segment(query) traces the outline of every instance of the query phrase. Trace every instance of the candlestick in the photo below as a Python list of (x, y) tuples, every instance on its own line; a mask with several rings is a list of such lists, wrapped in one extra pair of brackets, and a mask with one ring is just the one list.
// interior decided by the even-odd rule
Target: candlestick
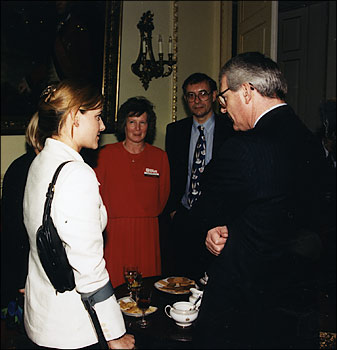
[(150, 60), (151, 58), (150, 57), (150, 53), (148, 49), (146, 52), (146, 60)]
[(168, 45), (168, 53), (170, 54), (174, 53), (172, 51), (172, 38), (170, 35)]
[(158, 53), (162, 54), (163, 52), (162, 42), (162, 38), (160, 34), (159, 36), (158, 43)]

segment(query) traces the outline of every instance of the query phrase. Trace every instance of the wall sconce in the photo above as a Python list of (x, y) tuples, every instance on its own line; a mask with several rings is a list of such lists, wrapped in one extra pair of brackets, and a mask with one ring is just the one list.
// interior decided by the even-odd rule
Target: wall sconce
[[(172, 40), (171, 36), (169, 37), (168, 48), (168, 60), (163, 60), (163, 44), (161, 35), (159, 35), (158, 46), (158, 51), (159, 61), (155, 60), (152, 48), (152, 30), (154, 29), (153, 20), (154, 15), (148, 10), (141, 18), (137, 26), (140, 32), (140, 48), (138, 57), (135, 63), (131, 65), (132, 72), (139, 77), (145, 90), (147, 89), (152, 78), (167, 77), (173, 72), (173, 65), (177, 62), (173, 59), (172, 44)], [(167, 71), (163, 68), (167, 64)]]

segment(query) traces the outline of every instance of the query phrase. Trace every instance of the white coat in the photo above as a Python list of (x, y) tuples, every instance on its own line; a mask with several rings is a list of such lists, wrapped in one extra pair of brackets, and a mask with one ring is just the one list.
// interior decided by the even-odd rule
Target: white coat
[[(28, 275), (25, 288), (24, 319), (26, 332), (31, 340), (38, 345), (55, 348), (76, 348), (85, 347), (98, 342), (95, 331), (88, 314), (82, 302), (80, 293), (90, 293), (102, 287), (110, 280), (103, 257), (103, 238), (102, 234), (107, 222), (107, 213), (99, 193), (99, 185), (95, 173), (83, 160), (80, 154), (62, 142), (48, 138), (43, 149), (35, 158), (29, 170), (24, 197), (24, 221), (29, 237), (30, 247)], [(47, 189), (57, 167), (66, 160), (73, 160), (62, 168), (55, 185), (55, 192), (51, 210), (51, 216), (60, 237), (65, 243), (68, 259), (74, 270), (76, 286), (75, 290), (56, 294), (55, 290), (46, 275), (38, 257), (36, 245), (36, 233), (42, 222), (42, 218)], [(107, 340), (118, 338), (125, 333), (125, 324), (118, 304), (114, 295), (94, 306)]]

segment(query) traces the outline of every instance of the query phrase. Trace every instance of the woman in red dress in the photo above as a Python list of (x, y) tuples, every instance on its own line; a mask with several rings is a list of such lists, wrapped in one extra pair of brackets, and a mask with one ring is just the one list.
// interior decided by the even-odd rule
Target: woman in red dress
[(104, 256), (113, 286), (117, 286), (124, 283), (123, 265), (137, 265), (143, 277), (161, 274), (161, 262), (158, 217), (165, 207), (170, 191), (170, 171), (166, 152), (149, 144), (153, 139), (155, 134), (156, 116), (151, 103), (143, 97), (134, 97), (127, 100), (119, 109), (118, 118), (117, 135), (119, 142), (104, 146), (99, 153), (97, 165), (95, 169), (100, 185), (100, 192), (108, 213), (108, 223), (106, 228), (105, 247)]

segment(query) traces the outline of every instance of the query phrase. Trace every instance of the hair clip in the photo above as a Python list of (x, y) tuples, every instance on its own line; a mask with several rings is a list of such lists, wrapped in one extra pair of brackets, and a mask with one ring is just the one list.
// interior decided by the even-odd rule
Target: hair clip
[(48, 103), (50, 99), (53, 92), (54, 93), (56, 91), (56, 87), (54, 85), (50, 85), (46, 87), (42, 92), (40, 96), (40, 98), (44, 98), (42, 97), (46, 96), (44, 100), (44, 102)]

